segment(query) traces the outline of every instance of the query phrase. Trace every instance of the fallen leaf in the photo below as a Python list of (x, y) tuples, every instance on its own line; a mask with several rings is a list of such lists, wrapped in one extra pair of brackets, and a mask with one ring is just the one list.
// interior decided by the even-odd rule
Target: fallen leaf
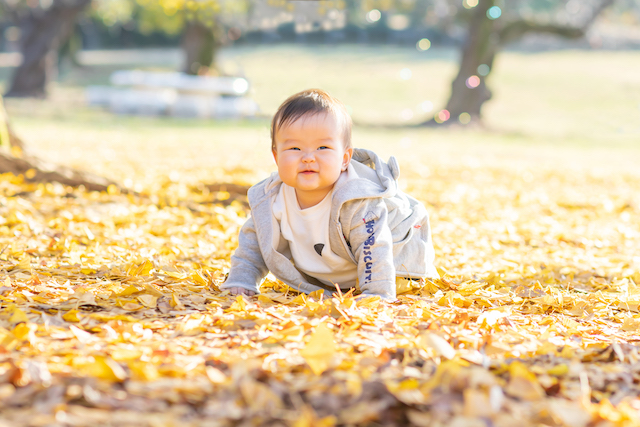
[(455, 357), (456, 353), (455, 349), (443, 338), (436, 334), (428, 332), (421, 336), (421, 341), (424, 348), (432, 348), (436, 354), (443, 357), (447, 359), (452, 359)]
[(334, 334), (324, 322), (315, 327), (308, 341), (305, 346), (300, 352), (315, 375), (320, 375), (327, 370), (331, 363), (333, 357), (336, 352), (335, 338)]

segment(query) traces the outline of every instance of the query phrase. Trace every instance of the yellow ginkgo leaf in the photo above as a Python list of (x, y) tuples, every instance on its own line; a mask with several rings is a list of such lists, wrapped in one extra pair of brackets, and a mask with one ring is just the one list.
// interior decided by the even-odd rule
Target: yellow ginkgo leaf
[(441, 356), (447, 359), (452, 359), (455, 357), (456, 353), (455, 349), (443, 338), (435, 333), (426, 333), (421, 336), (421, 342), (424, 349), (429, 348), (433, 349), (438, 356)]
[(153, 264), (150, 260), (146, 260), (139, 264), (140, 265), (133, 264), (128, 268), (127, 273), (130, 276), (147, 276), (153, 268)]
[(181, 310), (184, 309), (184, 306), (180, 300), (180, 299), (176, 293), (173, 293), (169, 302), (172, 307), (177, 310)]
[(29, 320), (25, 312), (20, 309), (16, 307), (17, 308), (14, 308), (10, 318), (10, 323), (15, 324), (23, 322), (28, 322)]
[(158, 370), (154, 364), (137, 360), (128, 363), (128, 366), (131, 371), (133, 379), (145, 381), (153, 381), (157, 380), (160, 376)]
[(157, 304), (158, 297), (152, 295), (146, 294), (137, 297), (137, 300), (143, 305), (148, 308), (156, 308)]
[(120, 292), (116, 294), (119, 297), (124, 297), (129, 296), (136, 293), (140, 292), (140, 290), (134, 286), (133, 285), (129, 285), (129, 286)]
[(80, 317), (77, 315), (79, 314), (78, 310), (73, 309), (62, 315), (62, 317), (65, 321), (72, 322), (76, 323), (80, 321)]
[(235, 300), (229, 308), (228, 310), (231, 311), (236, 311), (241, 312), (245, 311), (246, 307), (246, 302), (243, 296), (244, 295), (238, 294), (240, 295), (237, 295)]
[(329, 366), (336, 351), (336, 347), (334, 334), (329, 328), (326, 323), (320, 323), (314, 330), (309, 340), (304, 348), (300, 352), (309, 366), (316, 375), (322, 374)]
[(26, 340), (31, 341), (35, 337), (33, 333), (34, 330), (37, 329), (37, 325), (33, 324), (28, 324), (23, 322), (16, 325), (13, 331), (13, 333), (17, 339), (22, 340)]
[(546, 395), (544, 390), (538, 382), (536, 376), (522, 363), (518, 361), (514, 361), (509, 366), (510, 379), (505, 390), (506, 393), (514, 397), (530, 401), (542, 399)]
[(81, 362), (78, 367), (84, 375), (98, 378), (109, 381), (122, 381), (126, 379), (127, 375), (123, 368), (116, 362), (109, 358), (101, 356), (89, 357), (86, 361)]

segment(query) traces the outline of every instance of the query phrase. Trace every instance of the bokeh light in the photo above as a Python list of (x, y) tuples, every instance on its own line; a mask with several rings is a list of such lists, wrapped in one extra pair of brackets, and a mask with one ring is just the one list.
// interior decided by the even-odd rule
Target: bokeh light
[(409, 80), (412, 76), (412, 71), (408, 68), (403, 68), (399, 73), (399, 77), (403, 80)]
[(502, 12), (501, 8), (497, 6), (493, 6), (487, 10), (487, 16), (488, 18), (493, 20), (498, 18), (501, 16)]
[(401, 119), (407, 121), (412, 119), (414, 115), (413, 110), (409, 108), (402, 110), (402, 112), (400, 114)]
[(396, 31), (401, 31), (405, 30), (410, 26), (411, 22), (408, 16), (403, 14), (394, 14), (389, 17), (386, 23), (389, 28)]
[(236, 78), (233, 82), (232, 84), (234, 92), (238, 94), (242, 94), (246, 93), (249, 88), (249, 83), (246, 79), (242, 78)]
[(228, 38), (233, 41), (237, 40), (241, 37), (242, 33), (242, 31), (240, 28), (236, 27), (233, 27), (228, 30)]
[(463, 3), (464, 8), (469, 9), (470, 9), (477, 6), (479, 2), (479, 0), (464, 0)]
[(431, 46), (431, 43), (429, 39), (425, 38), (423, 38), (417, 42), (416, 46), (419, 51), (424, 51), (428, 50)]
[(464, 112), (460, 114), (458, 118), (459, 122), (464, 125), (468, 124), (471, 120), (471, 117), (469, 113)]
[(435, 115), (434, 120), (438, 123), (443, 123), (450, 119), (450, 113), (447, 109), (443, 109)]
[(402, 137), (400, 141), (400, 146), (405, 149), (410, 147), (412, 142), (410, 138), (408, 137)]
[(17, 42), (20, 40), (22, 31), (19, 27), (15, 26), (8, 26), (4, 31), (4, 36), (7, 41), (13, 42)]
[(368, 12), (366, 16), (366, 20), (370, 23), (374, 23), (380, 20), (381, 18), (381, 13), (380, 11), (376, 9), (372, 9), (372, 10)]
[(471, 75), (466, 81), (466, 86), (470, 89), (472, 89), (478, 87), (480, 83), (480, 79), (478, 76), (474, 75)]
[(479, 75), (483, 76), (487, 76), (490, 72), (490, 67), (486, 64), (482, 64), (477, 67), (477, 71)]
[(434, 106), (432, 102), (427, 100), (427, 101), (422, 102), (420, 105), (421, 109), (425, 112), (430, 112), (432, 111)]

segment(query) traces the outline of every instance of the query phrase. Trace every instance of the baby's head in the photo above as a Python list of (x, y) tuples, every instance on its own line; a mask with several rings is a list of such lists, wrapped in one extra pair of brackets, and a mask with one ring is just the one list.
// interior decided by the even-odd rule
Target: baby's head
[(353, 151), (351, 147), (351, 119), (342, 103), (321, 90), (310, 89), (291, 96), (280, 107), (273, 118), (271, 128), (272, 150), (278, 169), (279, 175), (283, 182), (295, 189), (299, 205), (303, 209), (316, 205), (330, 192), (342, 173), (347, 170)]
[(302, 118), (317, 115), (331, 115), (341, 130), (342, 140), (345, 149), (351, 149), (351, 138), (352, 120), (342, 102), (320, 89), (309, 89), (304, 91), (294, 94), (281, 104), (274, 116), (271, 123), (271, 132), (272, 151), (276, 152), (276, 137), (279, 130), (292, 124)]

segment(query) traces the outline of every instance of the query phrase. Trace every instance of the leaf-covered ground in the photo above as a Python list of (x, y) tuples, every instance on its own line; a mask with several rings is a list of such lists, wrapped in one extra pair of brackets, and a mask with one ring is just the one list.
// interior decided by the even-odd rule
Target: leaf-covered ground
[[(464, 158), (451, 151), (436, 160), (422, 152), (400, 156), (405, 189), (428, 204), (442, 279), (400, 296), (395, 304), (371, 298), (355, 301), (350, 294), (329, 299), (299, 294), (268, 278), (259, 297), (235, 297), (219, 290), (247, 210), (241, 199), (228, 204), (226, 192), (210, 192), (186, 179), (155, 179), (137, 195), (89, 193), (52, 184), (28, 184), (20, 177), (0, 175), (0, 426), (191, 425), (260, 425), (285, 426), (379, 425), (454, 426), (640, 426), (640, 283), (639, 174), (581, 156), (581, 149), (566, 149), (567, 159), (541, 167), (550, 157), (536, 157), (533, 149), (503, 147), (515, 153), (511, 159), (491, 157), (503, 149)], [(407, 148), (407, 140), (393, 149)]]

